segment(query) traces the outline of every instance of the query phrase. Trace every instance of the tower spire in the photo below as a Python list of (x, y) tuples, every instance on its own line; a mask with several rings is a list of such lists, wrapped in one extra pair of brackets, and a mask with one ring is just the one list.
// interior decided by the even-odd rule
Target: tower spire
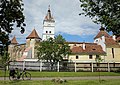
[(43, 21), (43, 29), (42, 40), (46, 40), (50, 38), (53, 38), (54, 39), (55, 30), (54, 32), (55, 27), (55, 21), (51, 13), (50, 6), (51, 5), (48, 6), (47, 15), (46, 14), (45, 19)]
[(46, 21), (50, 21), (55, 22), (53, 17), (51, 13), (50, 6), (49, 4), (48, 8), (47, 15), (46, 15), (44, 20)]
[(48, 10), (50, 10), (50, 4), (48, 7)]

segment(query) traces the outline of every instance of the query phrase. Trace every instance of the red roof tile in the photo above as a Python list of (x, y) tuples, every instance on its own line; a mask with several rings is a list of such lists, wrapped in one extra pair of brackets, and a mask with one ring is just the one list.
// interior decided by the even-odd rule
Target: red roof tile
[(116, 41), (119, 42), (120, 42), (120, 36), (118, 37), (117, 37)]
[(75, 46), (72, 48), (71, 49), (72, 53), (75, 54), (79, 54), (84, 55), (82, 54), (87, 55), (91, 55), (95, 54), (96, 55), (101, 54), (99, 55), (104, 55), (106, 53), (101, 49), (103, 48), (99, 45), (92, 44), (94, 45), (89, 44), (85, 44), (85, 50), (82, 50), (84, 49), (80, 46)]
[(99, 38), (103, 36), (108, 37), (110, 37), (110, 35), (105, 31), (103, 27), (102, 28), (101, 26), (100, 31), (96, 36), (94, 39)]
[(105, 43), (107, 47), (120, 47), (120, 45), (114, 40), (110, 37), (108, 39), (106, 36), (105, 41)]
[(25, 39), (41, 39), (38, 35), (35, 29), (31, 32), (31, 34)]
[(18, 44), (18, 43), (15, 36), (14, 37), (11, 41), (11, 44)]

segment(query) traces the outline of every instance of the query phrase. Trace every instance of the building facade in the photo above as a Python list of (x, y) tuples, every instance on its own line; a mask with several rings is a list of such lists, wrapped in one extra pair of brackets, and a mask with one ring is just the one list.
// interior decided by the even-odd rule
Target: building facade
[[(79, 42), (67, 42), (69, 45), (72, 53), (69, 55), (68, 60), (70, 62), (96, 62), (95, 60), (100, 57), (104, 60), (101, 62), (120, 62), (120, 37), (111, 36), (107, 33), (103, 27), (101, 27), (100, 30), (100, 32), (95, 36), (94, 41), (93, 43)], [(9, 49), (10, 57), (13, 62), (13, 60), (20, 61), (24, 61), (24, 59), (37, 59), (36, 51), (35, 47), (37, 46), (37, 42), (40, 42), (46, 40), (51, 37), (54, 38), (55, 34), (55, 21), (51, 13), (50, 7), (49, 7), (46, 15), (44, 20), (43, 21), (43, 29), (42, 38), (39, 37), (36, 30), (34, 29), (26, 38), (26, 42), (25, 44), (21, 44), (19, 45), (15, 37), (11, 40), (11, 44), (9, 45)]]

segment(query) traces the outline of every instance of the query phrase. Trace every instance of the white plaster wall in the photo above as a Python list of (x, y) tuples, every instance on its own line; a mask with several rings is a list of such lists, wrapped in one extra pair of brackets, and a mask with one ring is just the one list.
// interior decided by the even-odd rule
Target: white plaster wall
[[(46, 40), (51, 37), (52, 38), (54, 39), (55, 29), (55, 22), (52, 22), (44, 21), (43, 25), (43, 29), (42, 40)], [(48, 33), (45, 32), (48, 31)], [(51, 30), (51, 34), (50, 32)]]
[(102, 45), (101, 46), (104, 52), (105, 51), (106, 53), (106, 47), (105, 42), (105, 38), (101, 37), (103, 38), (98, 38), (94, 40), (94, 43), (97, 43), (98, 45)]

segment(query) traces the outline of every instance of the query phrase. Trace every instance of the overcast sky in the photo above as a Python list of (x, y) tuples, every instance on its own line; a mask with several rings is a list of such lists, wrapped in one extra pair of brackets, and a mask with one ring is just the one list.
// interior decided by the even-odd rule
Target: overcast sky
[(55, 35), (61, 34), (67, 41), (80, 42), (84, 42), (82, 41), (89, 42), (93, 42), (93, 39), (95, 36), (99, 31), (100, 26), (93, 23), (92, 20), (87, 17), (83, 16), (85, 15), (79, 16), (79, 15), (82, 11), (80, 7), (80, 3), (79, 0), (23, 0), (24, 2), (24, 8), (25, 22), (28, 25), (25, 28), (25, 32), (24, 34), (20, 34), (20, 29), (15, 29), (12, 33), (10, 37), (16, 36), (18, 43), (24, 43), (26, 42), (26, 38), (31, 32), (34, 28), (35, 28), (40, 37), (42, 38), (43, 23), (44, 17), (45, 17), (47, 13), (48, 7), (50, 5), (51, 12), (55, 20)]

